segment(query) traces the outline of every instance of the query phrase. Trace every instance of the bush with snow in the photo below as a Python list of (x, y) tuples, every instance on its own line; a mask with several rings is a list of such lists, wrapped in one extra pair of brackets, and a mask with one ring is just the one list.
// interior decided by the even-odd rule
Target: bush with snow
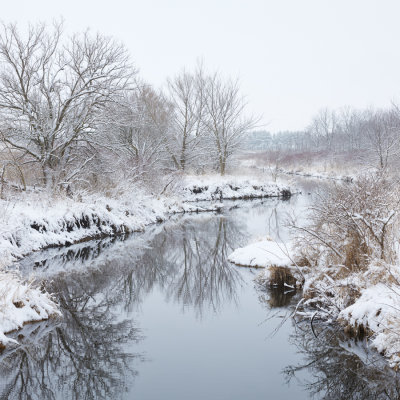
[(373, 346), (390, 358), (392, 367), (400, 363), (400, 320), (398, 316), (400, 309), (400, 271), (398, 253), (398, 235), (400, 195), (395, 182), (383, 173), (360, 176), (354, 184), (337, 185), (319, 197), (311, 208), (309, 225), (296, 228), (298, 233), (297, 242), (298, 255), (310, 265), (310, 271), (306, 276), (304, 287), (301, 314), (310, 317), (339, 322), (345, 327), (346, 332), (354, 336), (369, 336)]

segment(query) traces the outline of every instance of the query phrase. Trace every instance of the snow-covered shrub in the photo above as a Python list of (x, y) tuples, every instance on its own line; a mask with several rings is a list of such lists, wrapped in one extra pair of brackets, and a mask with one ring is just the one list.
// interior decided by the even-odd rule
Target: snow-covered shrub
[(312, 264), (334, 265), (346, 267), (342, 271), (351, 271), (365, 269), (373, 259), (378, 259), (390, 263), (394, 262), (396, 258), (396, 239), (395, 234), (399, 211), (400, 201), (400, 194), (395, 181), (382, 173), (361, 175), (354, 184), (342, 184), (334, 185), (318, 196), (315, 202), (310, 208), (309, 224), (304, 227), (297, 227), (298, 233), (298, 242)]
[(339, 322), (351, 336), (363, 337), (367, 335), (375, 348), (389, 359), (392, 366), (400, 366), (400, 319), (398, 315), (400, 308), (400, 270), (398, 265), (399, 197), (398, 184), (383, 173), (360, 176), (354, 184), (334, 186), (320, 197), (310, 210), (310, 223), (304, 227), (299, 227), (298, 248), (301, 244), (301, 255), (307, 259), (311, 268), (305, 280), (302, 302), (299, 315)]

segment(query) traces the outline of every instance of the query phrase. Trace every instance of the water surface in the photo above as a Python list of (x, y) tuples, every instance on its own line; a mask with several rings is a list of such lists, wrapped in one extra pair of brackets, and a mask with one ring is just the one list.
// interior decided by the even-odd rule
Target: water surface
[(64, 318), (28, 325), (15, 335), (22, 346), (4, 352), (0, 359), (0, 393), (2, 398), (29, 399), (92, 399), (101, 398), (120, 399), (256, 399), (361, 398), (395, 398), (397, 378), (374, 352), (370, 352), (363, 343), (348, 342), (325, 327), (316, 327), (317, 340), (307, 324), (296, 325), (292, 319), (285, 320), (299, 299), (300, 293), (271, 291), (259, 287), (253, 282), (259, 270), (235, 267), (226, 260), (232, 250), (266, 234), (283, 241), (289, 238), (284, 224), (288, 211), (303, 216), (308, 199), (306, 194), (284, 201), (275, 199), (227, 204), (223, 213), (176, 216), (164, 223), (150, 227), (144, 233), (92, 242), (36, 253), (22, 261), (20, 267), (24, 275), (35, 275), (60, 303)]

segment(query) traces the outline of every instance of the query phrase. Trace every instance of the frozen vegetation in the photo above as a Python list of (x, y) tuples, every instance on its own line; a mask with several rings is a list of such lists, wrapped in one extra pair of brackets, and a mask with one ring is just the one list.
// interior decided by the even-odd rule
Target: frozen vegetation
[(61, 246), (103, 236), (123, 234), (141, 230), (148, 224), (162, 221), (172, 214), (190, 212), (219, 211), (223, 206), (220, 200), (265, 197), (290, 196), (291, 192), (288, 187), (245, 177), (223, 177), (210, 175), (201, 177), (188, 176), (172, 190), (165, 194), (157, 196), (147, 194), (136, 186), (132, 192), (119, 192), (118, 198), (95, 195), (81, 195), (75, 199), (64, 196), (50, 197), (44, 192), (37, 192), (26, 193), (24, 198), (0, 200), (0, 258), (2, 266), (6, 266), (27, 254), (51, 246)]
[[(0, 275), (6, 274), (4, 268), (29, 253), (51, 246), (62, 246), (104, 236), (124, 234), (143, 229), (146, 225), (163, 220), (173, 213), (215, 211), (221, 210), (220, 200), (228, 197), (235, 198), (289, 195), (283, 188), (267, 183), (217, 181), (204, 182), (202, 199), (198, 195), (199, 181), (189, 177), (183, 185), (181, 177), (189, 173), (207, 173), (225, 175), (231, 171), (243, 137), (259, 120), (250, 115), (238, 80), (206, 69), (200, 62), (193, 71), (184, 70), (169, 78), (161, 90), (146, 82), (140, 77), (126, 47), (112, 38), (86, 30), (68, 36), (61, 20), (50, 25), (37, 23), (21, 29), (14, 23), (1, 23), (0, 39)], [(48, 318), (55, 304), (44, 294), (40, 297), (36, 289), (27, 289), (22, 302), (38, 309), (40, 318)], [(14, 323), (0, 324), (1, 334), (37, 317), (31, 313), (25, 313), (25, 320), (18, 311)], [(24, 287), (17, 275), (4, 275), (12, 288)], [(4, 294), (8, 309), (14, 308), (11, 297)], [(195, 204), (199, 200), (216, 200), (211, 204)]]
[(297, 287), (302, 289), (302, 299), (296, 308), (294, 317), (311, 319), (311, 323), (318, 321), (325, 323), (339, 323), (350, 337), (367, 338), (371, 346), (388, 358), (391, 366), (397, 368), (400, 364), (400, 320), (399, 316), (400, 304), (399, 216), (400, 199), (398, 191), (397, 181), (385, 173), (380, 172), (359, 176), (353, 184), (332, 185), (324, 194), (320, 194), (309, 209), (307, 222), (303, 225), (298, 225), (295, 220), (291, 222), (294, 233), (294, 240), (286, 245), (265, 239), (236, 250), (229, 256), (229, 260), (239, 265), (253, 267), (266, 267), (257, 280), (263, 285)]
[[(61, 21), (50, 26), (35, 24), (22, 34), (15, 24), (3, 24), (0, 39), (0, 299), (0, 343), (7, 343), (6, 332), (20, 327), (23, 323), (47, 318), (58, 313), (52, 297), (5, 268), (30, 253), (51, 246), (65, 246), (91, 239), (126, 234), (179, 213), (221, 210), (224, 199), (247, 199), (269, 197), (289, 197), (292, 190), (278, 181), (280, 173), (341, 180), (311, 207), (307, 225), (292, 224), (298, 238), (286, 246), (266, 239), (236, 251), (229, 258), (237, 264), (266, 268), (260, 280), (273, 286), (303, 287), (303, 298), (296, 311), (298, 317), (341, 323), (349, 335), (367, 335), (374, 346), (388, 357), (392, 366), (400, 364), (398, 337), (400, 330), (399, 307), (399, 188), (400, 108), (394, 104), (384, 110), (322, 109), (303, 132), (284, 132), (279, 135), (262, 134), (265, 144), (259, 143), (259, 133), (252, 135), (247, 150), (263, 150), (246, 158), (240, 151), (245, 146), (247, 133), (257, 125), (259, 119), (248, 113), (246, 100), (240, 91), (239, 81), (208, 70), (200, 62), (193, 71), (184, 70), (169, 78), (161, 90), (141, 79), (125, 46), (109, 37), (87, 31), (66, 37)], [(232, 176), (241, 158), (251, 172), (249, 176)], [(353, 179), (362, 170), (371, 172)], [(265, 169), (272, 179), (265, 179)]]

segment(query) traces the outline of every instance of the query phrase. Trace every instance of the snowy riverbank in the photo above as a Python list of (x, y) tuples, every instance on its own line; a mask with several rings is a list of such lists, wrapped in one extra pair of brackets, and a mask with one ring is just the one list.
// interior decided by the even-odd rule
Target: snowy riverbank
[(179, 196), (185, 201), (202, 201), (247, 199), (274, 197), (279, 197), (286, 198), (290, 197), (293, 191), (286, 185), (282, 183), (276, 183), (252, 177), (244, 176), (239, 177), (233, 176), (187, 176), (179, 188)]
[(335, 269), (331, 266), (312, 268), (303, 265), (293, 245), (275, 242), (270, 239), (263, 239), (236, 250), (228, 257), (229, 261), (241, 266), (264, 268), (255, 280), (264, 286), (274, 287), (279, 286), (291, 288), (302, 288), (303, 292), (302, 300), (296, 308), (295, 317), (322, 321), (324, 323), (339, 323), (350, 337), (362, 338), (367, 337), (371, 346), (386, 357), (392, 367), (398, 368), (400, 364), (400, 343), (399, 339), (400, 325), (400, 267), (396, 265), (388, 265), (383, 262), (372, 264), (364, 271), (354, 271), (350, 273)]
[(112, 198), (98, 195), (79, 195), (74, 198), (50, 196), (39, 190), (32, 190), (17, 197), (11, 197), (7, 200), (0, 200), (0, 343), (8, 343), (5, 333), (20, 327), (25, 323), (45, 319), (58, 313), (57, 306), (49, 295), (24, 282), (17, 273), (6, 272), (6, 268), (29, 253), (50, 247), (65, 246), (101, 237), (119, 235), (142, 230), (149, 224), (163, 221), (172, 214), (192, 212), (220, 211), (223, 206), (221, 200), (227, 198), (232, 199), (266, 197), (290, 196), (290, 188), (247, 178), (240, 178), (208, 176), (206, 177), (187, 177), (166, 194), (157, 196), (146, 194), (141, 188), (135, 188), (129, 192), (125, 191)]

